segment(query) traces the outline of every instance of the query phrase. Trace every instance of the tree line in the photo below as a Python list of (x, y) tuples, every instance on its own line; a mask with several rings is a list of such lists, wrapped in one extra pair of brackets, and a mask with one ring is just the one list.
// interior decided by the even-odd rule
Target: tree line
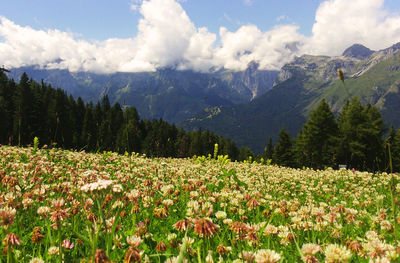
[(304, 167), (308, 167), (316, 169), (323, 169), (327, 167), (332, 167), (336, 168), (340, 165), (346, 165), (347, 168), (366, 171), (390, 171), (390, 159), (392, 160), (393, 170), (400, 171), (400, 129), (396, 130), (391, 126), (387, 136), (387, 130), (381, 114), (376, 107), (369, 104), (364, 106), (356, 96), (349, 101), (345, 105), (336, 117), (325, 100), (323, 100), (316, 109), (312, 112), (296, 138), (291, 138), (289, 133), (283, 126), (280, 132), (276, 144), (272, 145), (272, 139), (269, 140), (265, 148), (265, 152), (266, 158), (272, 159), (272, 162), (279, 165), (299, 168)]
[(31, 79), (24, 72), (18, 84), (0, 71), (0, 144), (4, 144), (25, 146), (32, 143), (34, 137), (38, 137), (42, 146), (55, 144), (59, 147), (70, 149), (83, 150), (94, 152), (100, 151), (131, 152), (141, 153), (154, 157), (187, 157), (214, 154), (214, 144), (218, 144), (218, 154), (227, 155), (234, 160), (246, 160), (251, 153), (247, 148), (239, 149), (233, 141), (216, 135), (208, 130), (204, 131), (200, 130), (187, 132), (162, 120), (152, 120), (140, 119), (137, 110), (133, 107), (122, 106), (118, 103), (111, 105), (107, 96), (97, 103), (84, 103), (80, 97), (76, 99), (67, 95), (65, 91), (57, 89), (43, 82), (39, 83)]

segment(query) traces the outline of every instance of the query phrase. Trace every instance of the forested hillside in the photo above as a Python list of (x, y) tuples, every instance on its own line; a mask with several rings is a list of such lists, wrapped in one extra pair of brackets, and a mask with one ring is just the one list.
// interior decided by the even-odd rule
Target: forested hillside
[(19, 83), (9, 79), (4, 73), (0, 73), (0, 117), (1, 121), (0, 132), (0, 144), (25, 145), (33, 143), (33, 137), (38, 137), (41, 144), (56, 145), (64, 148), (91, 151), (139, 152), (152, 156), (175, 157), (186, 157), (196, 155), (204, 155), (213, 154), (215, 144), (219, 144), (219, 153), (226, 155), (233, 159), (247, 159), (248, 150), (239, 150), (233, 142), (208, 131), (197, 131), (187, 132), (160, 119), (149, 120), (141, 119), (134, 107), (123, 107), (118, 103), (111, 105), (107, 96), (97, 103), (84, 103), (80, 97), (76, 100), (61, 89), (55, 89), (44, 83), (38, 83), (23, 73)]

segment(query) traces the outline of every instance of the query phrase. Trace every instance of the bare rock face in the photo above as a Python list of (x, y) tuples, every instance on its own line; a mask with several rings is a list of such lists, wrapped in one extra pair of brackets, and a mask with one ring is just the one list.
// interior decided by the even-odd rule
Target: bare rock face
[(360, 44), (355, 44), (343, 51), (343, 56), (345, 57), (354, 58), (358, 59), (363, 60), (373, 54), (375, 52)]

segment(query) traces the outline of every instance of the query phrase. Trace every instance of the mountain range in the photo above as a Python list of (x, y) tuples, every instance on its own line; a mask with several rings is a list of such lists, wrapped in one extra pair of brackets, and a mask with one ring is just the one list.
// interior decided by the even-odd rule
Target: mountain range
[[(333, 57), (304, 55), (283, 66), (275, 81), (273, 88), (264, 94), (245, 104), (208, 108), (182, 124), (187, 129), (194, 129), (199, 127), (211, 129), (217, 133), (226, 135), (242, 146), (246, 145), (256, 152), (261, 153), (269, 137), (275, 139), (283, 125), (294, 137), (298, 133), (311, 112), (324, 98), (336, 114), (350, 98), (356, 96), (365, 104), (369, 103), (379, 108), (387, 124), (392, 124), (396, 127), (400, 127), (400, 42), (389, 48), (378, 51), (373, 51), (359, 44), (354, 45), (345, 50), (342, 56)], [(343, 84), (337, 77), (337, 71), (340, 67), (345, 74), (345, 80)]]
[[(231, 138), (240, 146), (247, 146), (257, 153), (262, 152), (269, 137), (276, 138), (282, 125), (295, 137), (312, 110), (324, 99), (328, 102), (335, 114), (340, 110), (346, 101), (355, 96), (359, 97), (364, 104), (369, 103), (378, 107), (382, 113), (387, 124), (392, 124), (397, 128), (400, 124), (400, 42), (384, 50), (374, 51), (359, 44), (354, 45), (345, 50), (341, 56), (334, 57), (305, 55), (297, 57), (277, 71), (260, 70), (255, 62), (249, 64), (246, 70), (236, 72), (222, 69), (205, 73), (189, 71), (179, 71), (172, 68), (163, 68), (154, 72), (132, 73), (117, 73), (105, 75), (56, 69), (41, 69), (35, 66), (11, 69), (9, 76), (17, 80), (23, 72), (37, 81), (43, 81), (55, 87), (60, 87), (75, 97), (81, 96), (85, 101), (98, 101), (103, 95), (108, 95), (112, 103), (118, 102), (122, 105), (135, 106), (142, 118), (161, 118), (190, 130), (199, 128), (212, 130), (218, 134)], [(345, 74), (344, 85), (337, 77), (337, 71), (340, 67)]]
[(180, 71), (169, 68), (160, 69), (155, 72), (125, 73), (117, 73), (105, 75), (86, 72), (71, 72), (67, 70), (53, 69), (48, 70), (33, 66), (11, 69), (9, 76), (18, 80), (23, 72), (38, 82), (43, 81), (55, 87), (61, 88), (75, 97), (79, 96), (85, 101), (98, 102), (104, 95), (108, 95), (111, 103), (118, 102), (122, 105), (136, 107), (141, 118), (152, 119), (157, 119), (161, 118), (172, 123), (179, 123), (191, 117), (205, 108), (224, 105), (232, 105), (248, 102), (266, 92), (272, 87), (279, 71), (258, 70), (258, 63), (250, 63), (245, 71), (236, 72), (227, 70), (221, 70), (205, 73), (190, 71)]

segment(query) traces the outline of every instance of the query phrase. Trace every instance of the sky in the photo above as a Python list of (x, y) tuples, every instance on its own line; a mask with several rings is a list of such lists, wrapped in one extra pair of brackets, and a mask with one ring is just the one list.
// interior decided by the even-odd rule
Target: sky
[(374, 50), (384, 49), (400, 41), (400, 0), (394, 0), (78, 0), (2, 0), (0, 4), (0, 64), (9, 67), (36, 65), (42, 68), (60, 68), (72, 71), (87, 71), (101, 73), (153, 71), (161, 67), (172, 67), (183, 70), (208, 71), (212, 69), (225, 68), (235, 70), (244, 70), (250, 62), (255, 61), (259, 63), (261, 69), (278, 69), (295, 57), (304, 54), (338, 56), (349, 46), (356, 43), (362, 44)]

